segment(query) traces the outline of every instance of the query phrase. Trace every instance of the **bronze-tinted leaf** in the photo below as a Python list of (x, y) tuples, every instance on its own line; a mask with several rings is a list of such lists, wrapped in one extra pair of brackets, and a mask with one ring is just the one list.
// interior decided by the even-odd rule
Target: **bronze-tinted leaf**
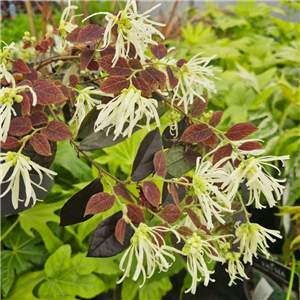
[(20, 144), (21, 146), (21, 142), (15, 138), (13, 137), (8, 136), (5, 142), (1, 142), (1, 144), (0, 144), (2, 149), (11, 149), (19, 146)]
[(232, 145), (230, 144), (226, 144), (228, 145), (221, 146), (213, 155), (213, 164), (215, 164), (221, 160), (222, 159), (226, 157), (228, 157), (228, 160), (224, 161), (219, 167), (221, 167), (226, 164), (226, 163), (229, 159), (232, 152)]
[(221, 111), (215, 111), (212, 115), (209, 122), (209, 125), (215, 127), (219, 124), (223, 115), (223, 112)]
[(32, 125), (34, 128), (38, 128), (41, 127), (46, 126), (48, 122), (48, 118), (47, 114), (41, 111), (34, 111), (29, 117), (32, 123)]
[(135, 78), (134, 76), (132, 79), (132, 83), (137, 89), (141, 90), (142, 94), (143, 97), (147, 97), (147, 98), (151, 97), (152, 93), (151, 89), (149, 85), (143, 78), (139, 77)]
[(28, 80), (32, 82), (38, 79), (38, 74), (36, 70), (32, 68), (30, 68), (30, 72), (25, 74), (24, 75), (24, 79)]
[(97, 71), (99, 70), (99, 66), (98, 62), (93, 59), (92, 59), (90, 63), (88, 64), (87, 69), (90, 71)]
[(258, 130), (258, 128), (254, 125), (251, 123), (245, 122), (247, 123), (241, 123), (233, 125), (227, 132), (225, 135), (228, 139), (235, 141), (240, 140), (248, 136), (254, 132)]
[(78, 42), (78, 38), (79, 34), (82, 30), (85, 27), (81, 26), (76, 27), (72, 32), (71, 32), (66, 36), (66, 40), (72, 43), (76, 43)]
[(114, 256), (123, 251), (130, 245), (130, 240), (134, 233), (134, 229), (128, 224), (126, 224), (126, 230), (124, 239), (122, 244), (116, 239), (115, 232), (116, 227), (117, 223), (122, 217), (122, 213), (123, 212), (119, 211), (106, 219), (99, 224), (93, 233), (87, 256), (90, 257), (109, 257)]
[(154, 156), (154, 160), (153, 160), (155, 171), (159, 177), (165, 177), (166, 173), (166, 169), (167, 165), (166, 159), (163, 151), (162, 150), (157, 152), (156, 152)]
[(165, 207), (164, 208), (159, 214), (159, 216), (167, 222), (169, 223), (173, 223), (177, 221), (182, 215), (180, 208), (175, 205), (171, 204), (170, 204)]
[(115, 47), (109, 46), (104, 49), (100, 51), (101, 58), (102, 57), (103, 57), (107, 55), (113, 55), (112, 58), (115, 54)]
[(138, 206), (135, 204), (128, 204), (127, 207), (127, 215), (129, 219), (133, 222), (138, 224), (141, 223), (145, 223), (145, 217), (143, 209)]
[(186, 197), (186, 205), (189, 205), (193, 203), (194, 201), (194, 199), (192, 195), (190, 195)]
[(240, 146), (239, 145), (239, 149), (245, 151), (250, 151), (258, 149), (263, 149), (263, 148), (260, 143), (253, 141), (249, 141), (244, 143)]
[(72, 131), (70, 129), (67, 125), (60, 121), (56, 121), (54, 120), (48, 124), (47, 128), (42, 130), (41, 133), (48, 139), (55, 142), (62, 141), (69, 139), (73, 137)]
[(178, 82), (178, 78), (175, 77), (170, 67), (168, 65), (166, 69), (167, 70), (168, 80), (169, 78), (170, 87), (173, 89), (177, 86)]
[(138, 59), (131, 59), (128, 61), (131, 68), (137, 70), (143, 70), (143, 67), (141, 63)]
[(13, 62), (12, 67), (12, 69), (23, 74), (30, 73), (30, 70), (26, 63), (21, 59), (17, 59)]
[(80, 65), (81, 69), (86, 69), (89, 64), (92, 60), (95, 52), (95, 50), (91, 49), (86, 49), (82, 51), (80, 57)]
[(120, 185), (122, 184), (117, 184), (117, 185), (113, 187), (114, 192), (117, 196), (121, 197), (126, 200), (130, 202), (134, 202), (133, 201), (128, 191), (125, 187), (126, 186)]
[(84, 216), (86, 206), (90, 198), (95, 194), (103, 191), (103, 186), (99, 178), (97, 178), (81, 190), (74, 195), (65, 203), (60, 212), (60, 226), (65, 226), (74, 224), (86, 221), (92, 217), (92, 215)]
[(183, 59), (181, 59), (177, 61), (177, 67), (181, 67), (180, 68), (185, 64), (187, 63), (187, 60)]
[(184, 132), (181, 138), (181, 141), (189, 143), (198, 143), (203, 141), (207, 139), (211, 136), (213, 132), (211, 128), (209, 128), (207, 124), (202, 123), (200, 124), (195, 124), (187, 128)]
[(196, 213), (192, 210), (188, 208), (184, 208), (184, 209), (187, 213), (190, 218), (196, 227), (199, 228), (201, 227), (201, 223)]
[(176, 205), (176, 206), (180, 207), (180, 203), (178, 195), (175, 184), (172, 182), (170, 185), (170, 191), (174, 201)]
[[(184, 186), (180, 184), (176, 185), (173, 186), (174, 191), (173, 192), (173, 196), (169, 191), (170, 191), (170, 184), (166, 182), (165, 181), (163, 185), (162, 198), (162, 204), (164, 207), (170, 204), (176, 204), (174, 198), (174, 192), (175, 190), (176, 192), (177, 197), (176, 201), (178, 200), (179, 203), (183, 201), (183, 200), (186, 196), (186, 190)], [(165, 178), (169, 179), (173, 177), (169, 174), (167, 174)]]
[(122, 218), (121, 220), (120, 218), (116, 225), (115, 230), (115, 236), (118, 241), (123, 245), (124, 240), (126, 231), (126, 225), (127, 225), (124, 219)]
[(160, 89), (162, 92), (165, 88), (166, 84), (166, 75), (161, 71), (160, 71), (154, 67), (151, 66), (147, 68), (144, 71), (140, 72), (140, 76), (150, 85), (152, 90), (154, 91), (158, 89)]
[(193, 232), (189, 227), (185, 226), (180, 226), (177, 230), (179, 234), (180, 234), (187, 237), (190, 236), (194, 235), (193, 234)]
[(69, 76), (69, 82), (72, 87), (75, 88), (78, 83), (78, 77), (76, 75), (72, 74)]
[(41, 155), (45, 156), (49, 156), (52, 154), (51, 151), (50, 145), (48, 141), (45, 136), (44, 136), (40, 133), (35, 133), (29, 140), (29, 142), (36, 152)]
[(213, 134), (207, 139), (201, 142), (206, 146), (208, 146), (213, 147), (217, 145), (218, 141), (218, 137), (213, 131)]
[(164, 58), (168, 53), (168, 51), (165, 45), (161, 43), (157, 44), (159, 45), (152, 45), (150, 48), (151, 53), (157, 58), (160, 59)]
[(10, 123), (9, 131), (8, 132), (12, 135), (18, 136), (22, 136), (32, 131), (32, 124), (30, 119), (26, 117), (17, 117), (13, 119), (12, 119)]
[(85, 43), (89, 42), (102, 38), (104, 33), (104, 28), (94, 24), (90, 25), (88, 25), (84, 26), (81, 30), (78, 31), (77, 42), (80, 43)]
[(132, 181), (140, 181), (144, 179), (154, 171), (154, 166), (153, 161), (155, 153), (162, 149), (162, 143), (159, 130), (160, 129), (156, 128), (148, 133), (142, 141), (139, 148), (135, 159), (133, 165), (131, 177)]
[(132, 72), (130, 67), (126, 59), (121, 57), (118, 59), (114, 67), (112, 67), (113, 63), (112, 62), (114, 55), (108, 55), (101, 57), (98, 61), (98, 62), (100, 66), (104, 71), (110, 75), (128, 76), (131, 75)]
[(191, 106), (191, 113), (192, 117), (196, 117), (197, 118), (201, 116), (203, 114), (207, 107), (208, 103), (206, 95), (202, 95), (204, 96), (202, 97), (206, 99), (206, 101), (204, 101), (198, 97), (194, 99), (193, 104)]
[(151, 205), (157, 208), (159, 206), (160, 200), (160, 191), (159, 189), (154, 182), (146, 181), (144, 182), (143, 183), (143, 191), (146, 198)]
[(37, 96), (37, 103), (42, 105), (46, 105), (58, 103), (67, 100), (67, 99), (63, 94), (61, 90), (51, 82), (45, 79), (38, 79), (38, 80), (34, 82), (33, 88)]
[(123, 89), (127, 89), (128, 88), (130, 83), (128, 79), (127, 79), (123, 76), (112, 76), (103, 81), (100, 88), (101, 90), (102, 91), (109, 94), (115, 94), (120, 93)]
[(101, 193), (94, 194), (89, 200), (86, 207), (85, 211), (84, 216), (89, 215), (93, 215), (99, 213), (104, 212), (108, 210), (114, 205), (115, 197), (116, 196), (103, 192), (99, 192)]

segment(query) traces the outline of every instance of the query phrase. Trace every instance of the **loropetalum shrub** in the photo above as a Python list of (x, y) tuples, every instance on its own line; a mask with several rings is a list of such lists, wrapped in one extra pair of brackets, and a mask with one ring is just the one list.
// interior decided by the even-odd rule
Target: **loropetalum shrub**
[[(210, 261), (228, 263), (229, 285), (240, 279), (247, 278), (242, 261), (251, 264), (258, 251), (268, 257), (268, 243), (282, 237), (279, 231), (267, 229), (250, 221), (246, 206), (253, 205), (259, 209), (275, 206), (284, 191), (284, 180), (274, 178), (271, 173), (280, 173), (280, 167), (289, 156), (261, 156), (264, 151), (260, 140), (246, 138), (259, 129), (250, 122), (235, 124), (226, 133), (217, 128), (222, 116), (222, 111), (206, 111), (210, 95), (217, 92), (214, 82), (216, 69), (209, 65), (211, 59), (198, 54), (188, 61), (181, 59), (177, 61), (162, 43), (157, 42), (157, 38), (164, 38), (157, 27), (165, 25), (149, 20), (149, 14), (156, 6), (144, 13), (138, 13), (135, 1), (128, 1), (124, 10), (114, 14), (102, 12), (94, 13), (105, 16), (106, 28), (95, 25), (77, 26), (71, 23), (70, 12), (78, 7), (69, 4), (63, 13), (59, 28), (46, 34), (40, 44), (27, 31), (24, 36), (24, 50), (34, 47), (37, 58), (32, 66), (20, 59), (13, 60), (10, 53), (15, 44), (5, 45), (1, 51), (1, 149), (1, 184), (8, 183), (8, 187), (0, 192), (2, 197), (11, 191), (12, 206), (17, 209), (20, 201), (25, 201), (25, 206), (33, 206), (38, 200), (34, 189), (44, 189), (30, 178), (32, 174), (38, 174), (41, 181), (45, 174), (52, 178), (57, 174), (49, 169), (55, 157), (57, 142), (69, 140), (80, 157), (84, 156), (99, 172), (99, 176), (65, 203), (60, 212), (62, 226), (84, 222), (96, 214), (108, 211), (116, 204), (120, 210), (100, 223), (93, 233), (88, 253), (88, 257), (110, 257), (125, 251), (120, 262), (120, 270), (125, 272), (118, 282), (130, 276), (135, 281), (141, 276), (142, 284), (156, 272), (166, 272), (179, 255), (186, 261), (186, 267), (192, 278), (192, 284), (186, 292), (196, 293), (197, 284), (202, 280), (206, 286), (213, 278), (213, 271), (207, 266)], [(149, 132), (143, 138), (133, 162), (130, 180), (122, 181), (98, 165), (86, 151), (93, 151), (122, 142), (141, 128), (147, 128)], [(171, 123), (165, 128), (161, 128), (160, 119), (167, 112)], [(60, 40), (56, 48), (60, 55), (52, 55), (54, 35)], [(25, 195), (21, 195), (19, 188), (21, 180), (25, 185)], [(104, 192), (103, 184), (110, 186), (110, 192)], [(248, 193), (241, 193), (242, 185)], [(136, 185), (136, 191), (132, 191), (131, 185)], [(152, 123), (156, 124), (156, 128), (151, 130)], [(17, 116), (18, 109), (22, 114)]]

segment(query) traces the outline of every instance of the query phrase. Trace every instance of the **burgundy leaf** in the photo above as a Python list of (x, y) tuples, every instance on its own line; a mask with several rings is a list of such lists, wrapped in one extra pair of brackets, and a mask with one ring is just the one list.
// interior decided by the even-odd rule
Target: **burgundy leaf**
[(97, 61), (93, 60), (88, 64), (87, 69), (90, 71), (98, 71), (99, 67), (99, 65)]
[(10, 136), (8, 137), (7, 138), (5, 142), (1, 142), (1, 148), (4, 149), (11, 149), (19, 146), (20, 144), (21, 146), (21, 142), (15, 138)]
[(181, 67), (180, 68), (186, 63), (188, 62), (184, 59), (181, 59), (177, 61), (177, 67)]
[(110, 94), (115, 94), (120, 93), (123, 89), (127, 89), (129, 87), (130, 83), (128, 79), (127, 79), (123, 76), (114, 76), (107, 78), (101, 85), (100, 89), (104, 92)]
[(32, 82), (38, 79), (38, 74), (36, 70), (32, 68), (30, 68), (30, 73), (28, 73), (24, 74), (24, 78)]
[(228, 139), (235, 141), (240, 140), (248, 136), (254, 132), (258, 130), (258, 128), (254, 125), (251, 123), (245, 122), (247, 123), (241, 123), (233, 125), (227, 132), (225, 135)]
[(152, 89), (153, 90), (161, 89), (159, 90), (163, 91), (165, 89), (166, 83), (166, 75), (162, 72), (151, 66), (147, 68), (139, 74), (146, 82), (148, 82)]
[(187, 237), (190, 236), (194, 235), (193, 234), (193, 232), (189, 227), (185, 226), (180, 226), (177, 230), (179, 234), (180, 234)]
[(69, 76), (69, 82), (72, 87), (75, 88), (78, 83), (78, 78), (77, 76), (72, 74), (72, 75)]
[(193, 196), (189, 195), (190, 196), (187, 196), (185, 201), (187, 206), (188, 205), (189, 205), (193, 203), (194, 201), (194, 200)]
[(29, 68), (25, 62), (21, 59), (17, 59), (13, 62), (12, 69), (23, 74), (29, 73), (31, 72)]
[(176, 206), (180, 207), (180, 203), (177, 191), (174, 183), (171, 183), (171, 186), (170, 191), (174, 201), (176, 205)]
[(82, 51), (80, 57), (80, 63), (81, 69), (86, 69), (86, 68), (92, 60), (95, 52), (95, 50), (91, 49), (86, 49)]
[(126, 223), (124, 219), (122, 218), (121, 220), (120, 218), (116, 225), (115, 230), (115, 236), (118, 241), (123, 245), (124, 240), (125, 236), (126, 228)]
[(157, 152), (156, 152), (154, 156), (154, 160), (153, 161), (155, 170), (158, 176), (163, 177), (165, 177), (166, 173), (167, 165), (166, 159), (163, 151), (162, 150)]
[(135, 204), (128, 204), (127, 207), (127, 215), (130, 220), (135, 223), (145, 223), (145, 218), (143, 210), (138, 206)]
[(101, 27), (93, 24), (94, 25), (88, 25), (82, 28), (78, 33), (77, 42), (80, 43), (85, 43), (89, 42), (102, 38), (104, 33), (104, 28)]
[(48, 122), (48, 118), (47, 114), (41, 111), (36, 111), (32, 113), (29, 118), (30, 118), (33, 127), (36, 128), (44, 126), (46, 126)]
[(27, 93), (23, 91), (18, 93), (23, 97), (23, 99), (20, 103), (22, 110), (23, 111), (25, 115), (29, 114), (31, 109), (31, 103)]
[(32, 131), (32, 124), (30, 119), (26, 117), (17, 117), (13, 119), (12, 118), (9, 129), (9, 133), (12, 135), (18, 136), (22, 136)]
[(209, 125), (215, 127), (219, 124), (223, 115), (223, 112), (221, 111), (215, 111), (212, 115), (209, 122)]
[(69, 139), (70, 139), (74, 136), (73, 135), (71, 131), (67, 125), (60, 121), (56, 121), (54, 120), (48, 124), (47, 128), (42, 130), (41, 133), (48, 139), (55, 142), (62, 141)]
[(45, 79), (39, 79), (34, 83), (33, 88), (37, 96), (37, 103), (42, 105), (46, 105), (53, 104), (61, 102), (65, 100), (67, 100), (60, 89), (52, 83), (49, 81)]
[(218, 137), (214, 132), (209, 138), (201, 142), (206, 146), (215, 147), (213, 146), (217, 145), (218, 141)]
[(132, 83), (137, 89), (141, 90), (142, 94), (143, 97), (147, 97), (147, 98), (151, 97), (152, 93), (151, 89), (149, 85), (143, 78), (139, 77), (135, 78), (134, 76), (132, 79)]
[(168, 65), (167, 68), (166, 68), (169, 81), (171, 88), (174, 89), (175, 87), (176, 85), (177, 87), (178, 82), (178, 78), (175, 77), (170, 67)]
[(81, 27), (79, 26), (77, 27), (71, 32), (66, 36), (66, 40), (72, 43), (78, 43), (78, 38), (79, 34), (82, 30), (85, 27), (81, 26)]
[(126, 59), (121, 57), (118, 59), (114, 67), (112, 67), (113, 63), (112, 62), (114, 55), (108, 55), (101, 57), (98, 61), (98, 62), (100, 66), (104, 71), (110, 75), (128, 76), (131, 75), (132, 72), (128, 63)]
[(157, 58), (160, 59), (164, 58), (168, 53), (168, 51), (165, 45), (161, 43), (157, 44), (159, 45), (152, 45), (150, 48), (151, 53)]
[(115, 54), (115, 48), (111, 46), (109, 46), (104, 49), (100, 51), (101, 58), (102, 57), (103, 57), (107, 55), (113, 55), (112, 58)]
[(146, 198), (151, 205), (155, 207), (158, 207), (160, 202), (160, 191), (158, 187), (157, 187), (155, 183), (146, 181), (146, 182), (143, 183), (143, 191)]
[(91, 215), (107, 211), (108, 210), (114, 205), (115, 197), (115, 196), (104, 192), (100, 192), (92, 196), (89, 200), (86, 207), (85, 211), (84, 216), (89, 215)]
[(30, 144), (37, 153), (44, 156), (49, 156), (53, 153), (51, 153), (51, 148), (49, 143), (45, 136), (44, 136), (40, 133), (35, 133), (29, 140), (29, 142)]
[(197, 158), (201, 156), (201, 155), (198, 151), (190, 149), (187, 149), (183, 154), (184, 159), (191, 165), (196, 165), (196, 162)]
[(119, 184), (113, 187), (114, 192), (117, 196), (121, 197), (126, 200), (130, 202), (134, 202), (133, 201), (128, 191), (123, 185)]
[(182, 215), (181, 209), (176, 206), (172, 204), (170, 204), (165, 207), (164, 208), (159, 214), (159, 216), (167, 222), (169, 223), (173, 223), (177, 221)]
[(189, 208), (185, 208), (185, 210), (192, 221), (197, 228), (200, 228), (201, 227), (201, 223), (196, 213), (190, 209)]
[[(213, 155), (213, 164), (215, 164), (222, 159), (226, 157), (229, 159), (232, 152), (232, 146), (230, 143), (219, 148)], [(221, 167), (226, 164), (227, 160), (226, 161), (222, 163), (219, 167)]]
[(29, 43), (25, 44), (24, 44), (23, 48), (24, 50), (30, 48), (32, 45)]
[(239, 149), (243, 151), (250, 151), (258, 149), (263, 149), (263, 148), (260, 143), (253, 141), (249, 141), (244, 143), (240, 146), (239, 145)]
[(209, 128), (207, 124), (202, 123), (200, 124), (195, 124), (187, 128), (184, 132), (181, 138), (181, 141), (189, 143), (198, 143), (203, 141), (207, 139), (211, 136), (213, 132), (211, 128)]
[(72, 108), (75, 104), (76, 99), (75, 94), (75, 92), (74, 91), (70, 91), (70, 102), (72, 106)]
[(131, 59), (128, 61), (131, 68), (137, 70), (143, 70), (143, 66), (142, 65), (138, 59)]
[[(198, 97), (196, 98), (195, 98), (193, 103), (191, 107), (191, 115), (196, 118), (201, 116), (207, 108), (208, 103), (207, 99), (205, 102), (201, 99)], [(202, 96), (206, 99), (207, 97)]]

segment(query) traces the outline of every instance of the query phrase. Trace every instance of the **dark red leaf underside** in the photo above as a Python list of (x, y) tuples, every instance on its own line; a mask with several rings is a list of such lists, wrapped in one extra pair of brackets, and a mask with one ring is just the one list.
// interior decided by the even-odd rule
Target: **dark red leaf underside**
[(66, 36), (66, 40), (72, 43), (78, 43), (78, 38), (79, 34), (82, 30), (85, 27), (81, 26), (76, 27), (72, 32), (71, 32)]
[(188, 208), (185, 208), (185, 210), (192, 221), (197, 228), (200, 228), (201, 227), (201, 223), (196, 213), (192, 210)]
[(156, 58), (161, 59), (165, 57), (167, 55), (168, 51), (165, 45), (161, 43), (157, 44), (159, 45), (152, 45), (150, 48), (151, 53), (156, 57)]
[(169, 223), (173, 223), (177, 221), (182, 215), (181, 209), (176, 206), (177, 205), (169, 204), (159, 213), (159, 216), (167, 222)]
[(226, 157), (228, 157), (228, 160), (226, 160), (218, 167), (221, 167), (226, 164), (226, 163), (229, 159), (232, 152), (232, 146), (230, 143), (219, 148), (213, 155), (213, 163), (214, 165), (222, 159)]
[(101, 38), (103, 37), (104, 32), (104, 28), (101, 27), (97, 25), (91, 24), (93, 25), (88, 25), (82, 28), (78, 33), (77, 42), (80, 43), (85, 43), (100, 39)]
[(29, 142), (30, 144), (37, 153), (44, 156), (49, 156), (52, 154), (50, 145), (46, 137), (44, 136), (40, 133), (36, 133), (30, 138)]
[(211, 136), (207, 139), (201, 142), (206, 146), (215, 147), (213, 146), (217, 145), (218, 141), (218, 136), (213, 132)]
[(16, 59), (13, 63), (12, 67), (13, 69), (14, 70), (23, 74), (30, 73), (30, 70), (26, 63), (21, 59)]
[(92, 196), (89, 200), (86, 207), (85, 211), (84, 216), (104, 212), (108, 210), (114, 205), (115, 197), (115, 196), (104, 192), (100, 192)]
[(225, 135), (228, 139), (235, 141), (240, 140), (248, 136), (254, 132), (258, 130), (258, 128), (254, 125), (251, 123), (245, 122), (247, 123), (241, 123), (233, 125), (227, 132)]
[(80, 65), (81, 69), (86, 69), (89, 64), (92, 60), (95, 52), (95, 50), (91, 49), (86, 49), (82, 51), (80, 57)]
[(166, 173), (167, 165), (166, 159), (163, 151), (162, 150), (155, 153), (157, 154), (154, 155), (154, 159), (153, 161), (155, 170), (158, 176), (163, 177), (165, 177)]
[(165, 88), (166, 84), (166, 75), (162, 72), (151, 66), (151, 67), (146, 68), (145, 70), (140, 73), (140, 75), (151, 87), (153, 91), (160, 89), (162, 92)]
[(18, 136), (22, 136), (32, 131), (32, 124), (30, 119), (26, 117), (17, 117), (13, 119), (12, 118), (9, 129), (9, 133), (12, 135)]
[(170, 86), (172, 89), (176, 87), (174, 86), (177, 86), (178, 82), (178, 78), (175, 77), (170, 67), (168, 65), (166, 69), (167, 71), (168, 78), (169, 80)]
[(117, 185), (113, 187), (114, 192), (117, 196), (121, 197), (126, 200), (130, 202), (134, 202), (133, 201), (128, 191), (125, 187), (120, 184)]
[(46, 126), (48, 122), (48, 118), (47, 114), (41, 111), (36, 111), (32, 113), (29, 118), (30, 118), (31, 122), (32, 122), (32, 126), (35, 128), (37, 128), (41, 126)]
[(62, 141), (69, 139), (73, 137), (73, 135), (71, 131), (67, 125), (60, 121), (53, 121), (48, 124), (47, 128), (42, 130), (41, 133), (48, 139), (55, 142)]
[(135, 78), (134, 76), (132, 79), (132, 83), (137, 89), (141, 90), (142, 94), (142, 96), (147, 98), (151, 97), (152, 93), (151, 89), (149, 85), (143, 78), (139, 77)]
[(209, 122), (209, 125), (215, 127), (219, 124), (223, 115), (223, 112), (221, 111), (215, 111), (212, 115)]
[(177, 229), (178, 233), (184, 236), (189, 237), (187, 236), (191, 236), (193, 235), (193, 231), (188, 227), (186, 226), (182, 226)]
[(152, 206), (157, 207), (159, 206), (160, 200), (160, 193), (159, 189), (156, 185), (155, 183), (145, 181), (143, 184), (143, 191), (146, 198), (150, 203)]
[(127, 89), (128, 88), (130, 83), (128, 79), (127, 79), (123, 76), (114, 76), (107, 78), (101, 85), (100, 89), (104, 92), (109, 94), (113, 94), (120, 93), (123, 89)]
[[(198, 98), (195, 98), (193, 103), (191, 107), (191, 115), (196, 118), (201, 116), (207, 108), (208, 102), (207, 100), (205, 102), (201, 99), (197, 97)], [(207, 98), (206, 95), (203, 95), (203, 98), (207, 99)]]
[(1, 143), (1, 148), (4, 149), (11, 149), (17, 147), (22, 143), (15, 138), (13, 137), (7, 137), (6, 141), (4, 142), (6, 143), (2, 142)]
[(145, 223), (145, 216), (143, 210), (138, 206), (134, 204), (128, 204), (127, 207), (127, 215), (130, 220), (135, 223)]
[(262, 145), (260, 143), (253, 141), (249, 141), (244, 143), (240, 146), (239, 145), (239, 149), (245, 151), (250, 151), (258, 149), (263, 149)]
[(118, 59), (114, 67), (112, 67), (113, 63), (112, 62), (114, 55), (108, 55), (101, 57), (98, 61), (98, 62), (100, 66), (104, 71), (110, 75), (128, 76), (131, 75), (132, 72), (128, 63), (126, 59), (121, 57)]
[(124, 219), (120, 219), (117, 223), (115, 229), (115, 236), (118, 241), (123, 245), (124, 240), (125, 236), (126, 228), (126, 223)]
[(71, 76), (70, 74), (69, 81), (70, 84), (74, 89), (78, 83), (78, 77), (76, 75), (72, 74)]

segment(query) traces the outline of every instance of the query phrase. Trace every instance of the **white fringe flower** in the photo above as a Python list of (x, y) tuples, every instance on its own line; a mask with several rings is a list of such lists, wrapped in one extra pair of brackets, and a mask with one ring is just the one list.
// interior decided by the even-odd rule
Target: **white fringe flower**
[(154, 26), (166, 26), (164, 24), (149, 20), (149, 13), (156, 9), (160, 4), (156, 5), (152, 8), (141, 14), (138, 13), (136, 1), (128, 0), (125, 8), (116, 15), (106, 12), (98, 12), (91, 15), (84, 19), (83, 22), (87, 19), (100, 14), (104, 14), (107, 22), (106, 28), (104, 34), (102, 48), (106, 48), (112, 42), (112, 30), (115, 25), (117, 25), (117, 38), (114, 45), (116, 50), (112, 62), (115, 64), (120, 56), (127, 58), (130, 51), (130, 43), (136, 48), (136, 58), (138, 55), (143, 63), (145, 60), (145, 52), (147, 49), (149, 44), (157, 45), (157, 42), (153, 40), (152, 35), (158, 35), (163, 39), (165, 38), (160, 31), (154, 28)]
[(154, 118), (158, 126), (160, 126), (159, 116), (156, 108), (158, 105), (157, 100), (145, 98), (141, 96), (141, 91), (136, 89), (132, 84), (128, 89), (122, 90), (121, 94), (116, 97), (107, 104), (101, 104), (97, 106), (97, 109), (101, 110), (95, 123), (95, 132), (108, 128), (107, 131), (108, 136), (110, 128), (115, 126), (114, 131), (114, 140), (120, 135), (130, 137), (138, 121), (145, 117), (146, 119), (146, 126), (149, 131), (150, 129), (150, 121)]
[(224, 270), (229, 274), (230, 280), (229, 284), (227, 285), (231, 286), (232, 284), (236, 284), (235, 280), (238, 279), (238, 280), (249, 279), (246, 274), (245, 272), (243, 263), (240, 260), (240, 258), (241, 254), (237, 252), (227, 252), (225, 256), (225, 258), (228, 264), (228, 268)]
[(275, 230), (267, 229), (255, 223), (251, 223), (247, 222), (249, 223), (244, 223), (240, 225), (237, 223), (235, 224), (236, 230), (235, 234), (237, 239), (233, 243), (239, 243), (239, 251), (242, 256), (243, 254), (243, 262), (252, 264), (253, 256), (257, 257), (257, 251), (260, 250), (268, 259), (269, 255), (267, 248), (269, 247), (267, 243), (267, 239), (274, 243), (277, 240), (273, 238), (272, 239), (272, 235), (278, 238), (282, 238), (279, 231)]
[(195, 294), (198, 282), (204, 279), (204, 285), (207, 286), (210, 281), (216, 281), (209, 276), (214, 273), (214, 271), (210, 271), (207, 266), (207, 262), (205, 260), (204, 256), (206, 256), (212, 260), (221, 262), (225, 262), (224, 258), (220, 257), (215, 247), (213, 247), (209, 240), (204, 240), (194, 232), (192, 237), (188, 238), (185, 245), (182, 249), (182, 254), (187, 256), (187, 269), (192, 277), (192, 284), (190, 288), (184, 292), (186, 293), (190, 292), (193, 294)]
[(34, 107), (37, 103), (37, 97), (34, 91), (30, 86), (26, 85), (19, 86), (15, 87), (15, 82), (13, 79), (13, 87), (11, 88), (5, 87), (1, 88), (0, 93), (0, 115), (1, 119), (0, 124), (0, 138), (2, 142), (5, 142), (7, 138), (8, 132), (10, 125), (11, 117), (12, 113), (16, 117), (16, 113), (13, 107), (14, 102), (18, 102), (18, 103), (22, 102), (23, 98), (21, 95), (18, 95), (19, 92), (29, 90), (31, 93), (33, 98), (33, 102), (32, 104)]
[[(124, 254), (120, 262), (119, 269), (125, 273), (117, 283), (121, 283), (125, 278), (130, 276), (130, 272), (132, 268), (133, 257), (135, 257), (137, 261), (137, 265), (132, 279), (136, 281), (139, 277), (141, 273), (143, 277), (143, 281), (140, 287), (143, 286), (147, 278), (150, 278), (154, 273), (157, 266), (160, 271), (166, 272), (175, 260), (175, 256), (171, 253), (177, 249), (166, 245), (165, 240), (156, 232), (173, 232), (179, 240), (180, 238), (176, 230), (162, 226), (148, 227), (145, 223), (140, 223), (133, 236), (131, 239), (131, 244)], [(166, 258), (167, 256), (171, 261), (170, 263)], [(126, 267), (123, 266), (127, 260)], [(146, 262), (146, 267), (144, 266), (144, 262)]]
[(275, 206), (277, 202), (281, 197), (283, 193), (285, 187), (281, 184), (285, 182), (285, 179), (276, 179), (269, 174), (265, 167), (268, 166), (277, 170), (280, 175), (280, 170), (275, 166), (268, 162), (275, 161), (281, 161), (283, 165), (285, 160), (289, 160), (289, 155), (277, 157), (275, 156), (257, 157), (259, 158), (251, 157), (240, 164), (238, 168), (233, 171), (230, 175), (224, 182), (223, 187), (227, 186), (227, 190), (231, 197), (235, 195), (239, 187), (240, 183), (247, 179), (246, 184), (247, 187), (250, 192), (249, 199), (247, 205), (251, 205), (254, 201), (256, 208), (260, 209), (265, 207), (260, 202), (260, 197), (262, 193), (265, 197), (270, 207)]
[[(35, 205), (37, 201), (42, 201), (37, 198), (35, 193), (34, 186), (40, 189), (46, 191), (41, 185), (40, 185), (43, 179), (43, 175), (42, 172), (52, 179), (52, 176), (58, 175), (55, 172), (41, 166), (34, 162), (30, 160), (30, 158), (20, 153), (13, 152), (9, 152), (5, 153), (0, 153), (1, 170), (0, 177), (0, 184), (9, 183), (5, 190), (1, 192), (1, 197), (4, 197), (7, 193), (11, 191), (11, 196), (12, 202), (14, 209), (18, 209), (18, 201), (25, 201), (25, 206), (29, 205), (31, 198), (34, 203), (31, 205)], [(20, 184), (22, 178), (25, 186), (25, 199), (20, 199)], [(39, 178), (39, 183), (35, 183), (30, 176), (29, 171), (34, 171), (38, 174)], [(12, 172), (10, 175), (8, 172), (12, 167)]]
[(76, 109), (72, 118), (69, 123), (71, 124), (77, 120), (78, 120), (78, 125), (80, 125), (87, 114), (93, 107), (100, 104), (101, 100), (94, 99), (89, 95), (104, 95), (104, 93), (99, 90), (95, 90), (94, 87), (90, 86), (85, 88), (81, 90), (75, 89), (78, 93), (78, 95), (76, 99), (75, 106)]
[(201, 161), (201, 157), (197, 159), (195, 172), (194, 172), (192, 185), (194, 190), (195, 195), (197, 196), (199, 205), (200, 205), (201, 209), (200, 219), (203, 225), (207, 226), (208, 229), (212, 229), (214, 227), (213, 222), (213, 216), (222, 224), (226, 223), (222, 217), (221, 212), (232, 212), (231, 207), (231, 203), (227, 197), (221, 192), (219, 188), (216, 184), (222, 184), (227, 177), (228, 177), (228, 173), (225, 169), (219, 168), (219, 164), (212, 165), (212, 163), (208, 161), (204, 162)]
[(0, 48), (0, 80), (3, 78), (5, 78), (8, 84), (15, 81), (13, 76), (7, 69), (7, 67), (6, 67), (9, 62), (13, 60), (11, 56), (10, 50), (11, 51), (17, 49), (14, 47), (15, 43), (13, 42), (9, 45), (7, 45), (4, 41), (0, 41), (5, 44), (5, 45), (2, 50)]
[(208, 58), (204, 57), (199, 57), (203, 54), (201, 52), (193, 57), (186, 63), (183, 64), (177, 73), (174, 73), (178, 79), (178, 83), (174, 90), (174, 95), (172, 101), (173, 103), (176, 98), (180, 98), (179, 99), (178, 105), (184, 105), (184, 109), (187, 114), (188, 112), (188, 108), (193, 102), (195, 97), (202, 99), (205, 103), (206, 101), (202, 94), (207, 93), (209, 97), (211, 93), (216, 93), (215, 82), (211, 79), (215, 77), (213, 71), (212, 66), (207, 66), (210, 62), (216, 55)]

